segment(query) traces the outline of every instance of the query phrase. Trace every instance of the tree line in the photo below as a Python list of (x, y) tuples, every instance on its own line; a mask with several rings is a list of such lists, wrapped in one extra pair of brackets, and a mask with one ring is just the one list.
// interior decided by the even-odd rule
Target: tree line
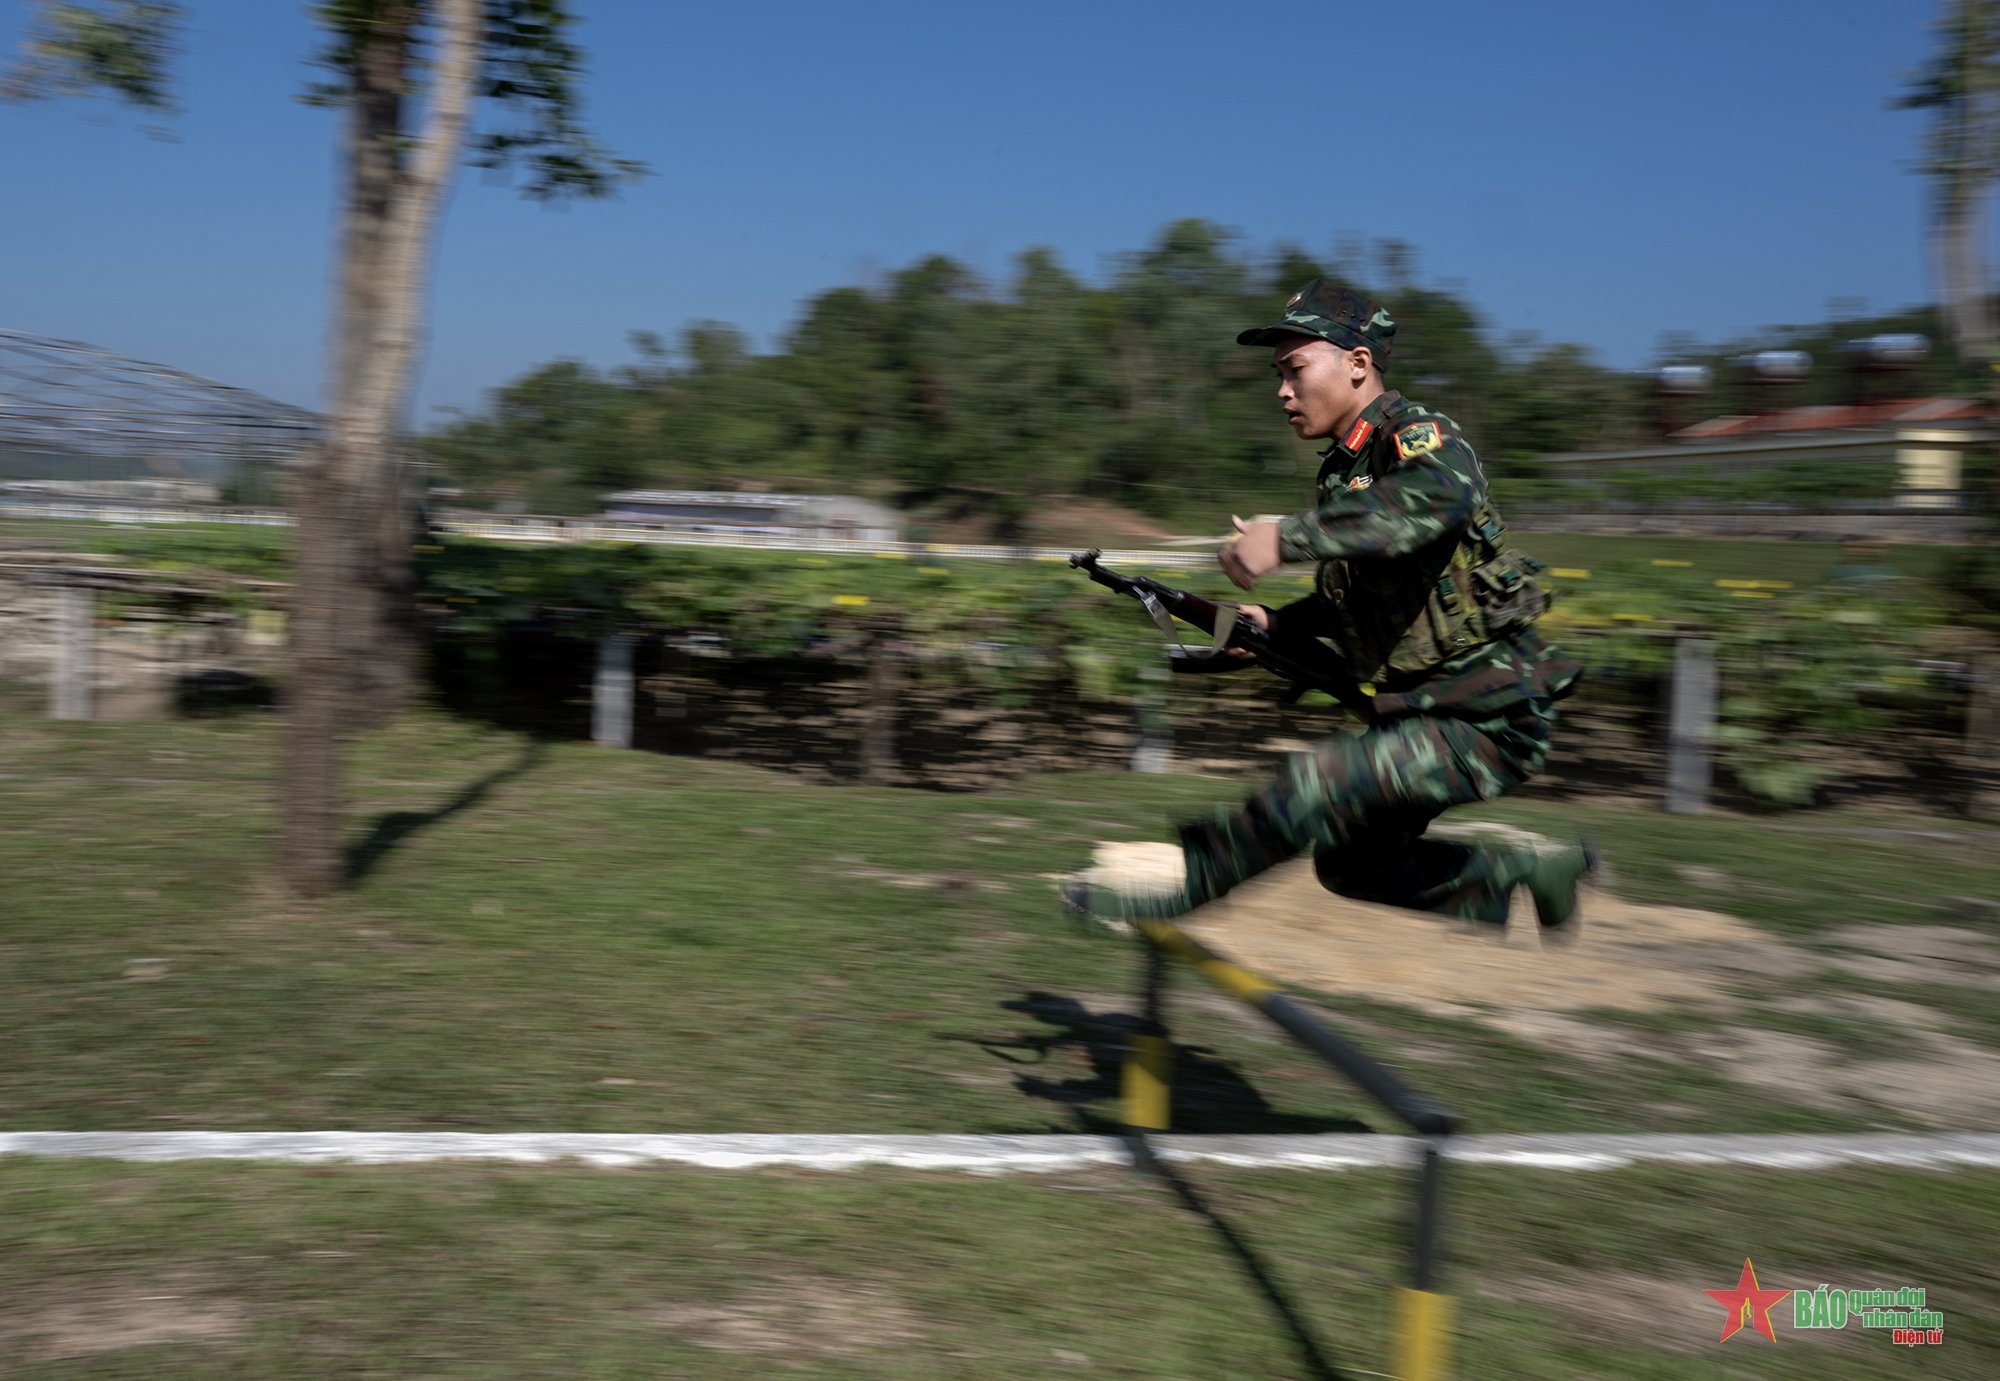
[[(595, 513), (605, 493), (639, 487), (853, 492), (938, 518), (977, 511), (1004, 533), (1053, 495), (1102, 499), (1169, 520), (1260, 505), (1295, 506), (1318, 461), (1278, 423), (1266, 352), (1235, 346), (1236, 331), (1272, 319), (1286, 293), (1320, 274), (1358, 285), (1388, 305), (1400, 323), (1387, 383), (1456, 418), (1504, 475), (1533, 476), (1535, 456), (1648, 444), (1671, 427), (1752, 404), (1731, 360), (1749, 349), (1804, 348), (1819, 366), (1784, 402), (1842, 401), (1857, 384), (1840, 366), (1844, 340), (1885, 331), (1937, 332), (1931, 309), (1774, 329), (1751, 339), (1706, 343), (1665, 335), (1660, 359), (1710, 365), (1715, 383), (1704, 397), (1663, 405), (1649, 375), (1604, 367), (1583, 347), (1507, 332), (1482, 318), (1461, 290), (1419, 282), (1412, 247), (1394, 240), (1347, 246), (1322, 259), (1294, 247), (1256, 256), (1218, 225), (1190, 218), (1165, 225), (1146, 248), (1122, 257), (1100, 286), (1084, 282), (1043, 247), (1021, 253), (998, 285), (945, 256), (927, 257), (866, 286), (840, 286), (809, 299), (775, 352), (756, 355), (742, 331), (715, 321), (688, 326), (671, 345), (652, 332), (634, 331), (635, 362), (606, 370), (559, 358), (492, 391), (483, 407), (429, 433), (423, 450), (467, 504), (556, 513)], [(1894, 386), (1919, 394), (1980, 387), (1942, 348)]]

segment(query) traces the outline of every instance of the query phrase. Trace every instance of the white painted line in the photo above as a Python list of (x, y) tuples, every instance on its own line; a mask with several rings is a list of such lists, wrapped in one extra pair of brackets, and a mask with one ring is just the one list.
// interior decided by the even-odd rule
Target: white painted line
[(600, 1166), (677, 1164), (717, 1169), (795, 1166), (835, 1170), (872, 1166), (979, 1171), (1061, 1171), (1095, 1164), (1120, 1165), (1130, 1158), (1116, 1138), (1087, 1136), (869, 1135), (736, 1135), (381, 1133), (328, 1131), (295, 1133), (146, 1132), (142, 1133), (0, 1133), (0, 1153), (149, 1161), (231, 1159), (388, 1164), (453, 1159), (547, 1162), (569, 1159)]
[[(460, 1159), (540, 1163), (568, 1160), (607, 1168), (662, 1164), (722, 1169), (788, 1166), (840, 1171), (873, 1166), (993, 1173), (1048, 1173), (1129, 1162), (1127, 1146), (1115, 1137), (1072, 1135), (728, 1135), (397, 1133), (340, 1132), (242, 1133), (188, 1132), (0, 1133), (0, 1154), (154, 1162), (217, 1159), (318, 1163), (391, 1164)], [(1551, 1135), (1469, 1135), (1438, 1143), (1448, 1158), (1461, 1163), (1561, 1170), (1602, 1170), (1646, 1163), (1818, 1170), (1850, 1166), (2000, 1169), (2000, 1134), (1914, 1135)], [(1417, 1138), (1342, 1134), (1289, 1136), (1166, 1135), (1152, 1141), (1163, 1159), (1249, 1168), (1336, 1170), (1409, 1166), (1426, 1143)]]

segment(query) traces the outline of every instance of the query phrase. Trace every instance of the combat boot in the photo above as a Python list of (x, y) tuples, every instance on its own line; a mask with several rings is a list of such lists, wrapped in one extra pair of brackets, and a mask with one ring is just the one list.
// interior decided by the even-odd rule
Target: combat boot
[(1602, 859), (1593, 839), (1587, 837), (1551, 853), (1536, 852), (1522, 879), (1531, 894), (1543, 938), (1566, 943), (1575, 939), (1581, 928), (1580, 911), (1577, 894), (1580, 883), (1596, 874)]
[(1064, 913), (1080, 931), (1089, 934), (1132, 935), (1134, 918), (1170, 919), (1185, 913), (1191, 906), (1184, 888), (1175, 888), (1155, 894), (1136, 892), (1078, 878), (1068, 878), (1059, 883), (1059, 897)]

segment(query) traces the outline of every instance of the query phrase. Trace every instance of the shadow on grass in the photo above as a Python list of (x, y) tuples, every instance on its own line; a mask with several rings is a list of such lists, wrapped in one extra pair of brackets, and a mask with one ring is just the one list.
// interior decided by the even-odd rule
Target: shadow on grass
[[(1307, 1375), (1319, 1381), (1336, 1381), (1341, 1375), (1258, 1251), (1180, 1174), (1156, 1156), (1144, 1134), (1129, 1133), (1117, 1116), (1125, 1053), (1142, 1024), (1136, 1014), (1093, 1010), (1073, 997), (1032, 990), (999, 1006), (1031, 1017), (1055, 1029), (1006, 1041), (979, 1041), (986, 1051), (1014, 1065), (1046, 1065), (1081, 1053), (1090, 1073), (1059, 1080), (1022, 1072), (1015, 1076), (1016, 1087), (1028, 1096), (1061, 1105), (1082, 1131), (1123, 1136), (1140, 1168), (1163, 1183), (1186, 1209), (1201, 1218), (1234, 1258), (1252, 1286), (1267, 1303), (1298, 1351)], [(1172, 1092), (1175, 1131), (1248, 1134), (1369, 1131), (1353, 1119), (1279, 1113), (1235, 1068), (1203, 1047), (1176, 1045)]]
[(214, 717), (253, 711), (268, 711), (277, 707), (279, 699), (275, 685), (262, 676), (230, 669), (211, 668), (178, 676), (172, 686), (172, 704), (176, 716), (190, 718)]
[(367, 876), (381, 859), (411, 835), (481, 803), (494, 788), (539, 766), (549, 753), (547, 743), (538, 737), (525, 744), (518, 759), (469, 784), (447, 803), (431, 811), (390, 811), (379, 816), (366, 837), (346, 847), (346, 878), (351, 884)]
[[(1125, 1053), (1142, 1024), (1136, 1014), (1118, 1011), (1095, 1011), (1071, 996), (1034, 990), (1000, 1004), (1001, 1008), (1032, 1017), (1054, 1029), (1021, 1035), (1010, 1041), (978, 1041), (987, 1052), (1016, 1066), (1051, 1066), (1081, 1053), (1089, 1073), (1060, 1079), (1024, 1072), (1015, 1074), (1015, 1086), (1024, 1095), (1066, 1108), (1078, 1129), (1099, 1134), (1119, 1134), (1125, 1129), (1117, 1114)], [(1371, 1131), (1367, 1124), (1348, 1118), (1282, 1112), (1274, 1107), (1236, 1068), (1208, 1048), (1176, 1043), (1172, 1110), (1174, 1131), (1191, 1133), (1286, 1134)]]
[(1329, 1359), (1306, 1321), (1248, 1240), (1235, 1230), (1172, 1165), (1158, 1158), (1144, 1133), (1132, 1133), (1126, 1138), (1138, 1167), (1162, 1182), (1187, 1210), (1200, 1217), (1220, 1239), (1281, 1322), (1297, 1350), (1308, 1374), (1318, 1381), (1338, 1381), (1343, 1375)]

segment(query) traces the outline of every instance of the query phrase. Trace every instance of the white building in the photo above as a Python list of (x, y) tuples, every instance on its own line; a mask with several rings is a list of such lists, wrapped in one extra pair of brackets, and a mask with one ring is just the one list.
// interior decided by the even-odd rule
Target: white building
[(695, 531), (736, 532), (872, 541), (895, 541), (901, 539), (901, 515), (888, 507), (852, 496), (771, 494), (717, 491), (635, 490), (606, 495), (604, 518), (645, 522)]

